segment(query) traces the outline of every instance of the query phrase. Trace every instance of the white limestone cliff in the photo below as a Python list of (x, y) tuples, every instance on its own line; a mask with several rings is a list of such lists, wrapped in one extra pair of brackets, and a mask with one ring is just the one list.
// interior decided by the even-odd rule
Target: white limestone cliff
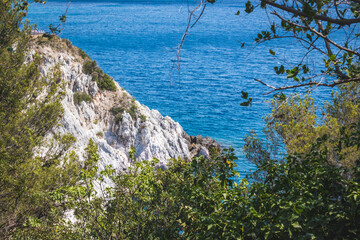
[[(56, 37), (55, 41), (62, 44), (57, 49), (48, 44), (35, 44), (30, 55), (38, 52), (43, 58), (43, 63), (40, 70), (43, 76), (47, 76), (57, 64), (60, 68), (65, 82), (65, 96), (62, 102), (64, 113), (59, 126), (52, 132), (57, 133), (71, 133), (77, 140), (73, 148), (81, 158), (90, 139), (94, 140), (99, 146), (100, 166), (110, 165), (119, 170), (129, 167), (133, 161), (129, 158), (129, 151), (133, 146), (136, 150), (136, 161), (148, 160), (154, 158), (160, 159), (160, 164), (164, 164), (171, 158), (184, 158), (188, 159), (200, 153), (205, 156), (210, 154), (207, 149), (210, 145), (219, 148), (217, 144), (212, 140), (207, 139), (208, 147), (200, 146), (202, 144), (193, 140), (201, 138), (192, 138), (186, 134), (180, 125), (168, 116), (164, 117), (156, 110), (151, 110), (133, 99), (133, 97), (116, 83), (116, 91), (100, 90), (92, 76), (84, 73), (83, 68), (84, 59), (78, 53), (78, 49), (67, 42)], [(132, 116), (125, 111), (120, 119), (116, 119), (111, 109), (115, 107), (127, 108), (131, 105), (135, 106), (136, 112), (136, 117)], [(83, 92), (89, 94), (93, 99), (89, 102), (83, 101), (78, 104), (73, 103), (76, 92)]]

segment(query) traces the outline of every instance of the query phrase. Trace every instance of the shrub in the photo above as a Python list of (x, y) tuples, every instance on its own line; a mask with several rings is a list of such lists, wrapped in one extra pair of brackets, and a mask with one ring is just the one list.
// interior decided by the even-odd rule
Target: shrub
[(97, 69), (97, 64), (95, 60), (94, 61), (88, 60), (86, 60), (83, 65), (83, 72), (86, 74), (90, 75), (97, 70), (96, 67)]
[(117, 124), (121, 122), (123, 117), (122, 114), (123, 113), (118, 113), (117, 115), (116, 113), (115, 120), (116, 125)]
[(115, 91), (116, 91), (116, 86), (113, 80), (108, 74), (104, 74), (102, 77), (100, 74), (101, 78), (99, 76), (97, 83), (100, 89), (104, 90)]
[(84, 59), (90, 59), (90, 58), (83, 50), (79, 48), (78, 50), (78, 54)]
[(120, 106), (118, 107), (112, 107), (110, 110), (110, 111), (113, 115), (117, 115), (119, 113), (123, 113), (125, 110), (125, 108)]
[(96, 61), (92, 61), (89, 59), (84, 62), (83, 67), (83, 71), (84, 73), (92, 76), (92, 80), (96, 82), (99, 88), (102, 90), (116, 91), (116, 86), (112, 78), (107, 74), (102, 71), (97, 65)]
[(134, 102), (132, 102), (130, 108), (126, 111), (129, 113), (133, 120), (137, 119), (136, 118), (136, 115), (137, 107)]
[(144, 115), (140, 115), (139, 118), (140, 118), (142, 122), (146, 122), (146, 116)]
[(100, 138), (102, 138), (104, 136), (103, 132), (100, 131), (96, 133), (96, 136)]
[(84, 92), (76, 92), (75, 94), (74, 92), (73, 101), (74, 99), (74, 104), (78, 105), (83, 101), (87, 102), (91, 102), (92, 101), (92, 97), (88, 94)]
[(66, 45), (70, 50), (73, 46), (71, 41), (67, 39), (62, 39), (62, 40)]
[(99, 77), (99, 73), (98, 72), (94, 72), (90, 75), (92, 76), (92, 81), (98, 82)]
[(110, 111), (115, 117), (115, 123), (117, 123), (117, 124), (122, 121), (122, 115), (125, 111), (125, 108), (120, 106), (116, 107), (112, 107), (110, 110)]

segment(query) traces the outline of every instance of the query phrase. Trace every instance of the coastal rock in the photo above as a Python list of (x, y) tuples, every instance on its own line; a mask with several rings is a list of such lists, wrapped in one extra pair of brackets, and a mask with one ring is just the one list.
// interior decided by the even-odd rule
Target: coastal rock
[(190, 156), (193, 157), (199, 156), (201, 155), (205, 157), (205, 158), (209, 158), (210, 157), (210, 153), (209, 151), (221, 152), (221, 146), (213, 139), (209, 137), (203, 137), (200, 135), (196, 135), (198, 136), (190, 136), (187, 138), (189, 142), (189, 146)]
[[(31, 54), (39, 53), (43, 57), (43, 61), (40, 71), (45, 78), (57, 65), (60, 69), (65, 83), (65, 96), (62, 102), (64, 113), (60, 124), (48, 137), (58, 133), (62, 134), (69, 133), (74, 136), (77, 140), (72, 149), (82, 158), (90, 138), (99, 146), (100, 169), (111, 164), (115, 169), (120, 170), (128, 168), (132, 163), (129, 153), (131, 149), (136, 148), (135, 157), (136, 161), (148, 160), (154, 158), (160, 159), (159, 165), (165, 165), (170, 158), (179, 158), (190, 159), (195, 156), (202, 155), (209, 157), (209, 149), (213, 148), (219, 151), (221, 147), (212, 139), (207, 137), (203, 138), (201, 136), (191, 137), (187, 135), (181, 126), (171, 118), (162, 116), (157, 110), (151, 110), (137, 101), (116, 82), (116, 91), (100, 90), (92, 76), (83, 72), (84, 59), (74, 50), (78, 48), (72, 47), (68, 49), (64, 47), (55, 49), (49, 45), (34, 45)], [(79, 103), (74, 102), (74, 96), (78, 93), (90, 95), (93, 101), (83, 101)], [(63, 41), (56, 37), (56, 41)]]

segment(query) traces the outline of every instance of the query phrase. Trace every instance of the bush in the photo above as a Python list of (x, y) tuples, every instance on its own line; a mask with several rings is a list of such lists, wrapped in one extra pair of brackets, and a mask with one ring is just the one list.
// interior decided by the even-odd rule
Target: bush
[(117, 115), (116, 113), (115, 119), (115, 123), (118, 124), (121, 122), (123, 117), (122, 118), (122, 113), (118, 113)]
[(133, 120), (137, 119), (136, 118), (137, 107), (134, 102), (132, 102), (130, 108), (126, 111), (129, 113)]
[(74, 99), (74, 104), (78, 105), (83, 101), (87, 102), (91, 102), (92, 101), (92, 97), (88, 94), (84, 92), (76, 92), (75, 94), (74, 92), (73, 101)]
[(84, 62), (83, 67), (83, 73), (87, 74), (92, 76), (92, 80), (96, 82), (99, 88), (102, 90), (116, 91), (116, 86), (113, 79), (107, 74), (102, 71), (97, 65), (96, 61), (92, 61), (89, 59)]
[(117, 115), (119, 113), (123, 113), (125, 110), (125, 108), (120, 106), (118, 107), (112, 107), (110, 110), (110, 111), (113, 115)]
[(117, 124), (121, 122), (122, 120), (122, 115), (125, 111), (125, 108), (120, 106), (118, 107), (112, 107), (110, 110), (110, 111), (115, 117), (115, 123), (117, 123)]
[(67, 39), (62, 39), (62, 40), (66, 45), (70, 50), (73, 46), (71, 41)]
[(99, 73), (98, 72), (94, 72), (90, 75), (92, 76), (92, 81), (98, 82), (99, 77)]
[(145, 115), (140, 115), (139, 118), (140, 118), (142, 122), (146, 122), (146, 118), (147, 119)]
[(90, 58), (83, 50), (79, 48), (78, 50), (78, 54), (84, 59), (90, 59)]
[(115, 91), (116, 91), (116, 86), (113, 80), (108, 74), (104, 74), (102, 78), (99, 77), (97, 83), (100, 89), (104, 90)]
[(83, 72), (86, 74), (90, 75), (97, 70), (97, 64), (95, 60), (94, 61), (88, 60), (86, 60), (83, 65)]

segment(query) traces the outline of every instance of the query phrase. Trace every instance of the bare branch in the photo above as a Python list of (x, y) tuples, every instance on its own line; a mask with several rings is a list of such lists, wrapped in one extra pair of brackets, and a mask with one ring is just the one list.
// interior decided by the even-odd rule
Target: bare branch
[(253, 79), (256, 81), (268, 87), (273, 89), (272, 91), (265, 93), (262, 95), (267, 95), (273, 92), (278, 91), (290, 89), (299, 88), (307, 86), (314, 86), (319, 87), (317, 86), (331, 87), (335, 87), (335, 86), (351, 82), (360, 82), (360, 78), (352, 78), (350, 79), (342, 80), (338, 80), (334, 81), (331, 83), (311, 82), (300, 84), (290, 86), (280, 87), (275, 87), (268, 84), (258, 79)]
[(295, 8), (280, 4), (274, 2), (270, 0), (260, 0), (264, 3), (274, 7), (285, 11), (293, 14), (297, 16), (300, 16), (305, 17), (309, 19), (313, 19), (320, 20), (336, 24), (341, 26), (345, 25), (349, 25), (357, 23), (360, 23), (360, 18), (348, 19), (336, 19), (328, 17), (329, 16), (314, 14), (316, 15), (311, 15), (304, 12), (300, 10), (295, 9)]
[[(63, 30), (61, 29), (60, 29), (62, 25), (63, 21), (60, 21), (60, 22), (55, 28), (51, 30), (52, 33), (57, 32), (59, 33)], [(62, 16), (66, 17), (68, 10), (70, 6), (72, 0), (69, 0), (68, 5), (67, 3), (67, 7), (63, 15)]]
[[(323, 34), (319, 32), (313, 28), (302, 18), (301, 18), (305, 26), (295, 23), (286, 19), (281, 16), (275, 11), (270, 14), (272, 14), (276, 16), (282, 20), (294, 26), (305, 29), (309, 30), (325, 40), (326, 44), (328, 44), (330, 43), (336, 47), (344, 51), (351, 53), (360, 57), (360, 53), (359, 53), (355, 51), (344, 47), (338, 44), (332, 40), (326, 35)], [(328, 48), (328, 45), (327, 46)]]
[[(193, 27), (196, 24), (203, 14), (207, 3), (207, 0), (201, 0), (199, 4), (193, 9), (190, 11), (189, 12), (188, 23), (185, 31), (181, 39), (177, 52), (175, 59), (176, 61), (176, 65), (179, 71), (180, 65), (180, 56), (182, 47), (184, 43), (185, 39), (188, 34), (189, 29)], [(198, 10), (201, 6), (203, 6), (203, 8), (199, 16), (198, 16), (193, 24), (191, 24), (193, 16), (195, 16), (194, 13), (197, 9)], [(173, 65), (172, 70), (174, 66), (174, 65)], [(175, 62), (173, 63), (175, 64)]]
[(269, 85), (262, 81), (258, 79), (253, 79), (256, 81), (270, 88), (274, 89), (274, 91), (278, 89), (277, 88), (273, 86)]
[(304, 23), (308, 26), (307, 27), (309, 30), (322, 38), (336, 47), (342, 50), (347, 52), (352, 53), (355, 55), (360, 57), (360, 53), (347, 48), (342, 46), (338, 44), (332, 40), (326, 35), (324, 35), (308, 25), (305, 21)]

